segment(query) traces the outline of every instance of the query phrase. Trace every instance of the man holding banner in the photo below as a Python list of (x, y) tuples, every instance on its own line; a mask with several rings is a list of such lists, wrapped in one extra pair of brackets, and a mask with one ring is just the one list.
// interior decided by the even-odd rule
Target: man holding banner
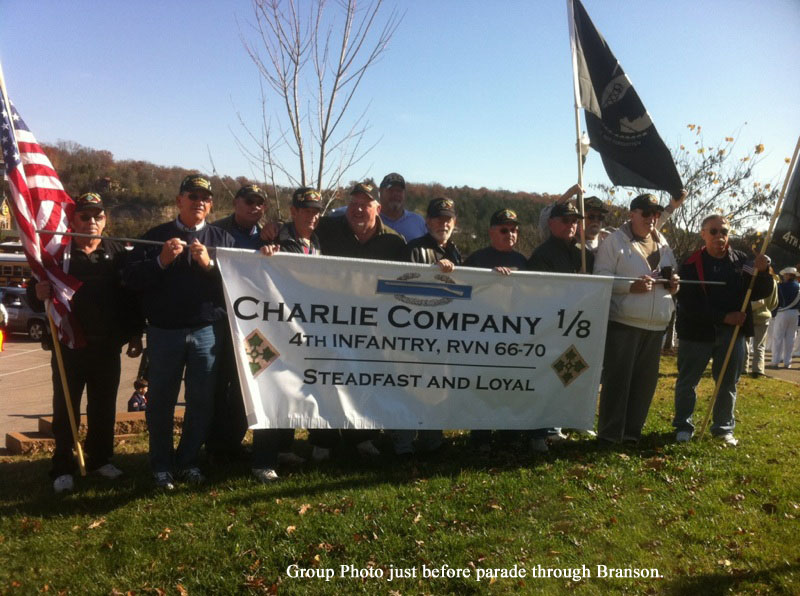
[[(355, 185), (350, 192), (350, 199), (344, 216), (322, 218), (316, 232), (319, 238), (321, 249), (324, 255), (379, 260), (400, 261), (404, 259), (406, 244), (402, 236), (386, 225), (380, 220), (381, 206), (374, 194), (374, 186), (367, 181)], [(372, 441), (377, 435), (376, 431), (351, 429), (340, 432), (334, 429), (323, 429), (312, 432), (309, 439), (315, 447), (313, 455), (317, 461), (329, 458), (330, 450), (338, 442), (340, 435), (350, 444), (355, 444), (359, 454), (371, 456), (381, 455)]]
[[(199, 451), (207, 437), (213, 414), (215, 384), (218, 364), (216, 347), (224, 330), (225, 306), (220, 275), (209, 249), (215, 247), (234, 247), (234, 238), (219, 227), (207, 225), (206, 218), (211, 210), (213, 199), (210, 182), (201, 175), (189, 175), (182, 181), (176, 201), (179, 213), (176, 219), (153, 228), (145, 234), (144, 239), (163, 243), (162, 248), (148, 246), (137, 250), (136, 260), (125, 271), (128, 284), (142, 293), (144, 311), (148, 321), (147, 342), (150, 358), (149, 378), (150, 396), (146, 415), (150, 437), (150, 462), (156, 486), (168, 490), (174, 489), (173, 469), (186, 482), (199, 485), (205, 481), (197, 462)], [(173, 463), (173, 418), (184, 369), (186, 410), (180, 442)]]

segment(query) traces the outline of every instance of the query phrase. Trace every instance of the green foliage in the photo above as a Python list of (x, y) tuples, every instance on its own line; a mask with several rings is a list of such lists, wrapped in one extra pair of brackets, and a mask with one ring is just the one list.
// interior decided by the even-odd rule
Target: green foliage
[[(210, 470), (210, 485), (196, 488), (180, 485), (174, 493), (164, 494), (150, 488), (145, 435), (118, 448), (117, 462), (127, 474), (114, 483), (93, 476), (78, 480), (78, 493), (61, 498), (52, 495), (45, 457), (0, 457), (0, 593), (147, 594), (272, 594), (487, 594), (797, 594), (800, 590), (800, 543), (797, 538), (800, 487), (795, 464), (800, 428), (787, 422), (800, 416), (797, 386), (774, 379), (741, 379), (737, 412), (739, 448), (726, 448), (708, 438), (675, 445), (671, 428), (675, 358), (666, 358), (642, 443), (633, 447), (604, 448), (587, 439), (571, 439), (543, 455), (531, 455), (522, 444), (497, 442), (489, 455), (475, 454), (463, 432), (448, 433), (449, 450), (433, 460), (370, 463), (346, 452), (323, 464), (281, 473), (281, 480), (266, 487), (251, 480), (246, 462)], [(340, 570), (340, 565), (377, 569), (451, 566), (471, 570), (471, 579), (322, 579), (290, 579), (285, 571), (292, 563), (304, 568)], [(475, 581), (476, 572), (515, 566), (528, 568), (589, 568), (596, 576), (596, 565), (658, 569), (663, 579), (504, 579)], [(714, 386), (709, 375), (699, 383), (699, 417)], [(311, 447), (299, 439), (295, 448), (304, 455)]]

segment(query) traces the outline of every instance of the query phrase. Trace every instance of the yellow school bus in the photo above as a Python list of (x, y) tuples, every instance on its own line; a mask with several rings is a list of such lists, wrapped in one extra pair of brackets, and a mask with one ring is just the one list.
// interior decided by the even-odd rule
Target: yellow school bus
[(31, 277), (32, 273), (24, 254), (18, 253), (0, 253), (0, 287), (17, 286), (22, 286)]

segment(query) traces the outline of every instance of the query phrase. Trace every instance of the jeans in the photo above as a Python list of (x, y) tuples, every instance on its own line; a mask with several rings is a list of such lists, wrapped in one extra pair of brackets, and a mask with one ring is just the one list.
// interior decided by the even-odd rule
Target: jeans
[[(708, 363), (713, 358), (712, 375), (716, 383), (726, 354), (734, 327), (727, 325), (715, 325), (715, 342), (702, 342), (680, 339), (678, 347), (678, 376), (675, 389), (675, 414), (673, 425), (678, 432), (683, 431), (693, 432), (694, 428), (692, 417), (696, 401), (696, 387)], [(745, 339), (739, 332), (714, 406), (711, 433), (717, 437), (732, 432), (735, 426), (734, 413), (737, 383), (744, 367), (746, 356)]]
[(147, 343), (150, 355), (148, 404), (146, 418), (150, 435), (149, 440), (150, 461), (152, 472), (171, 472), (173, 467), (173, 436), (174, 412), (185, 367), (185, 397), (186, 405), (182, 432), (175, 458), (175, 467), (179, 470), (196, 467), (199, 451), (207, 436), (213, 415), (215, 381), (217, 366), (217, 338), (224, 325), (209, 325), (194, 328), (164, 329), (150, 326), (147, 331)]

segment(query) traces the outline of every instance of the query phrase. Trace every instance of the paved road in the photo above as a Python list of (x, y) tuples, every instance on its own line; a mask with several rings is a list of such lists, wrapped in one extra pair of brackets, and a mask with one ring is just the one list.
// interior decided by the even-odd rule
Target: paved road
[[(37, 418), (52, 414), (52, 387), (50, 361), (50, 352), (42, 350), (39, 343), (28, 340), (26, 336), (16, 334), (7, 340), (4, 351), (0, 355), (0, 446), (5, 446), (6, 433), (13, 431), (36, 431), (38, 427)], [(132, 392), (140, 360), (128, 358), (123, 354), (120, 386), (117, 397), (117, 411), (127, 411), (127, 402)], [(82, 406), (84, 414), (86, 401), (84, 396)]]

